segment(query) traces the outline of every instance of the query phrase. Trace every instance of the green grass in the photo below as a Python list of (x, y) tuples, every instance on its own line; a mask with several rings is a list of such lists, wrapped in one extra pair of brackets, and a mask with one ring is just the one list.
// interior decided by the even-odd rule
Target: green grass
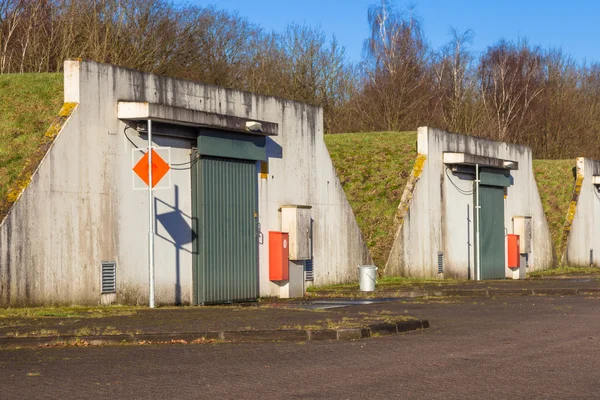
[(563, 230), (565, 223), (567, 213), (572, 196), (575, 180), (573, 169), (576, 165), (576, 160), (533, 160), (533, 169), (543, 207), (546, 215), (551, 233), (554, 248), (559, 259), (564, 251), (565, 244), (563, 236)]
[(372, 256), (375, 264), (381, 267), (385, 265), (395, 237), (394, 218), (405, 186), (415, 161), (417, 136), (416, 132), (374, 132), (368, 133), (334, 134), (325, 135), (325, 141), (342, 185)]
[(527, 275), (530, 277), (559, 276), (560, 275), (573, 275), (596, 274), (600, 274), (600, 268), (596, 267), (574, 267), (562, 266), (562, 267), (539, 271), (532, 272)]
[(0, 220), (5, 216), (10, 206), (7, 196), (10, 190), (14, 190), (20, 180), (25, 179), (26, 169), (33, 169), (43, 155), (38, 151), (43, 142), (45, 133), (57, 115), (63, 102), (63, 74), (9, 74), (0, 76)]

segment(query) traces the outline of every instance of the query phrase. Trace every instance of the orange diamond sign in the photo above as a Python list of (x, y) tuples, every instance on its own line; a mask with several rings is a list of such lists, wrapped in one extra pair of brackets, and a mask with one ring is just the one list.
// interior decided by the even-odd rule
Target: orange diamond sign
[[(170, 169), (169, 163), (165, 162), (152, 148), (152, 188), (154, 188), (159, 181), (163, 178)], [(148, 153), (147, 151), (144, 155), (134, 167), (133, 170), (148, 186), (149, 181), (148, 177), (149, 173)]]

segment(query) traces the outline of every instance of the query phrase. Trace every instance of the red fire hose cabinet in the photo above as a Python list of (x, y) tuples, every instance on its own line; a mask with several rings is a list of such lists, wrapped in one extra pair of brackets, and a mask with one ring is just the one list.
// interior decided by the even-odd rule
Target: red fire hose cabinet
[(520, 252), (519, 235), (513, 234), (508, 234), (507, 236), (508, 268), (516, 268), (520, 267)]
[(272, 281), (285, 281), (289, 280), (289, 268), (288, 264), (289, 252), (289, 233), (283, 232), (269, 231), (269, 279)]

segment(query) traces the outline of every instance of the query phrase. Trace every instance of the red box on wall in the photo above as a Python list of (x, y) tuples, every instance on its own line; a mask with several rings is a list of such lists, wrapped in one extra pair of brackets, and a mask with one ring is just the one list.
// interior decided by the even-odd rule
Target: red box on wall
[(513, 234), (508, 234), (507, 237), (508, 262), (508, 268), (518, 268), (520, 265), (520, 252), (519, 235)]
[(272, 281), (284, 281), (289, 280), (289, 268), (288, 264), (289, 252), (289, 234), (284, 232), (269, 231), (269, 279)]

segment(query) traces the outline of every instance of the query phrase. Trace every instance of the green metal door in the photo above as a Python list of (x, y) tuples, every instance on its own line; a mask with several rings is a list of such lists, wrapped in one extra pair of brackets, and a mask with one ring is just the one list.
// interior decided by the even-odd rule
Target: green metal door
[(480, 195), (480, 225), (481, 279), (505, 279), (505, 248), (504, 225), (504, 187), (480, 185), (479, 189)]
[(257, 197), (256, 163), (252, 161), (203, 156), (197, 163), (197, 202), (197, 238), (196, 271), (194, 278), (196, 304), (222, 303), (236, 301), (255, 300), (258, 296), (258, 273), (256, 227)]
[[(475, 237), (476, 246), (475, 257), (478, 257), (477, 250), (478, 246), (481, 254), (479, 258), (480, 262), (481, 279), (505, 279), (505, 273), (504, 196), (504, 188), (511, 185), (512, 178), (509, 170), (489, 168), (481, 168), (479, 172), (479, 203), (480, 207), (479, 214), (479, 237)], [(477, 227), (478, 221), (476, 212), (474, 220), (475, 227), (474, 232), (478, 231)], [(481, 245), (476, 245), (479, 239)], [(474, 197), (474, 203), (478, 200)]]
[(198, 152), (200, 156), (192, 168), (192, 204), (194, 225), (193, 304), (209, 304), (253, 300), (258, 297), (258, 272), (257, 224), (258, 210), (257, 177), (257, 160), (266, 159), (264, 138), (251, 137), (225, 132), (203, 131), (198, 138)]

